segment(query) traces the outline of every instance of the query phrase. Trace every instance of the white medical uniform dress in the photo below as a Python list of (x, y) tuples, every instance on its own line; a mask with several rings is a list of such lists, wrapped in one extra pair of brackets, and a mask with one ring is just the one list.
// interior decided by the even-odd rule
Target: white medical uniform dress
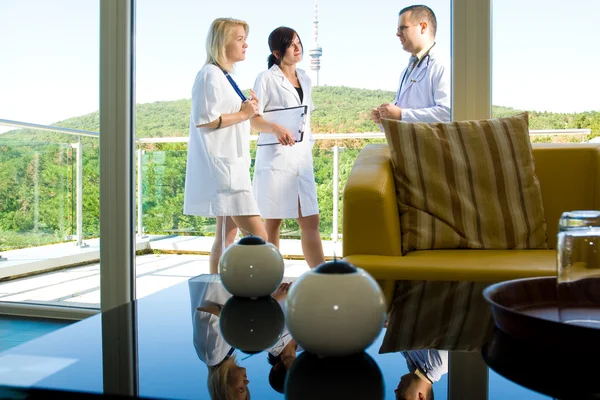
[(312, 100), (310, 78), (301, 70), (297, 68), (297, 74), (303, 93), (302, 103), (297, 91), (278, 66), (275, 65), (263, 72), (257, 77), (254, 88), (259, 100), (259, 112), (306, 105), (308, 110), (303, 140), (291, 147), (278, 144), (261, 146), (257, 147), (253, 185), (253, 190), (262, 217), (268, 219), (298, 218), (298, 202), (300, 202), (302, 216), (319, 214), (313, 166), (312, 150), (314, 143), (310, 127), (310, 115), (314, 108)]
[[(234, 350), (224, 339), (219, 328), (219, 317), (205, 311), (198, 311), (197, 307), (216, 305), (223, 306), (232, 296), (223, 286), (218, 275), (200, 275), (188, 280), (193, 330), (193, 342), (198, 358), (210, 367), (218, 365)], [(286, 326), (280, 336), (279, 340), (271, 347), (265, 350), (277, 357), (292, 338)], [(285, 299), (279, 303), (285, 313)], [(289, 283), (295, 280), (290, 278), (284, 278), (283, 282)]]
[(240, 111), (242, 101), (220, 68), (214, 65), (206, 65), (197, 74), (192, 91), (192, 100), (184, 201), (184, 214), (209, 217), (224, 216), (259, 215), (259, 211), (253, 195), (249, 169), (250, 165), (249, 139), (250, 131), (250, 122), (246, 121), (217, 129), (196, 127), (218, 119), (220, 115), (234, 113)]
[(193, 343), (199, 358), (208, 366), (215, 366), (222, 362), (227, 356), (233, 347), (226, 343), (220, 332), (219, 323), (219, 317), (207, 312), (197, 310), (197, 307), (213, 305), (224, 305), (231, 296), (223, 286), (216, 275), (202, 275), (188, 280), (193, 328)]
[[(275, 344), (271, 347), (266, 350), (271, 354), (276, 357), (280, 355), (283, 350), (289, 343), (293, 338), (290, 333), (286, 323), (281, 333), (279, 338)], [(287, 305), (286, 304), (286, 299), (279, 301), (279, 304), (283, 310), (284, 314), (287, 314), (286, 309)], [(296, 350), (296, 353), (300, 352), (304, 350), (299, 344)], [(283, 281), (293, 282), (293, 279), (286, 279)]]

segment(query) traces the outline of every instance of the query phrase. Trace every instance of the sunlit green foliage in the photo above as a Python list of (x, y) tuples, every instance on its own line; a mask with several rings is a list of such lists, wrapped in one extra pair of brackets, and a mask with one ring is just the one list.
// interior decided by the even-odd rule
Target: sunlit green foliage
[[(71, 145), (79, 140), (76, 136), (26, 129), (19, 129), (0, 135), (0, 251), (10, 249), (63, 241), (75, 232), (75, 154)], [(334, 202), (333, 187), (333, 146), (339, 146), (339, 185), (336, 199), (339, 206), (339, 230), (340, 234), (342, 210), (341, 193), (354, 161), (360, 150), (369, 142), (383, 143), (383, 140), (336, 140), (336, 133), (378, 132), (378, 128), (369, 118), (371, 108), (393, 100), (395, 93), (386, 91), (324, 86), (313, 88), (313, 97), (316, 109), (312, 115), (312, 128), (314, 133), (331, 133), (331, 140), (317, 141), (313, 150), (315, 177), (321, 215), (321, 232), (323, 238), (330, 238), (333, 230), (332, 210)], [(201, 235), (214, 235), (215, 219), (189, 216), (182, 214), (187, 151), (187, 143), (137, 144), (143, 151), (143, 224), (146, 233), (156, 234)], [(137, 105), (135, 126), (137, 138), (168, 137), (184, 137), (188, 135), (190, 99)], [(81, 141), (83, 148), (83, 229), (85, 237), (99, 236), (99, 144), (97, 138), (82, 137)], [(536, 137), (533, 141), (581, 141), (600, 135), (600, 111), (590, 111), (576, 114), (540, 112), (530, 112), (530, 129), (591, 128), (592, 134), (588, 137)], [(61, 121), (55, 124), (62, 127), (99, 132), (98, 112)], [(300, 237), (296, 220), (285, 220), (282, 227), (282, 237)], [(511, 108), (493, 106), (493, 117), (512, 115), (520, 111)], [(255, 146), (253, 142), (251, 153), (255, 155)]]

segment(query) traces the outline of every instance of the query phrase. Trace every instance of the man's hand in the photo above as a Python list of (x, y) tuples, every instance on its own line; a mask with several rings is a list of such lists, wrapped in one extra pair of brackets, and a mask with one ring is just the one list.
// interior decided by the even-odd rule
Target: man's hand
[(380, 118), (384, 118), (397, 120), (401, 120), (402, 114), (402, 110), (401, 108), (390, 103), (386, 103), (388, 104), (383, 104), (378, 107), (379, 114)]
[(378, 108), (373, 108), (371, 111), (371, 118), (374, 123), (379, 124), (380, 124), (380, 114)]

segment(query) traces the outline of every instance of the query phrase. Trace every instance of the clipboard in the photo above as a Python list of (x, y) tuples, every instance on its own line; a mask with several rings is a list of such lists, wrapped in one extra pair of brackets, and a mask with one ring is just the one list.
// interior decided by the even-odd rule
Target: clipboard
[[(262, 117), (267, 121), (275, 123), (284, 127), (290, 132), (296, 143), (301, 142), (303, 138), (308, 107), (307, 105), (301, 105), (301, 106), (265, 111), (263, 112)], [(261, 132), (257, 142), (257, 146), (272, 145), (276, 145), (280, 144), (277, 138), (277, 135), (273, 133), (265, 133)]]

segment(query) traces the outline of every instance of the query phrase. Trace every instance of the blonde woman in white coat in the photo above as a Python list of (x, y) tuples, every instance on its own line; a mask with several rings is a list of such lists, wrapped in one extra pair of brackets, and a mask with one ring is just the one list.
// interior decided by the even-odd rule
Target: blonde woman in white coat
[(252, 190), (250, 175), (250, 153), (249, 149), (250, 119), (256, 115), (258, 110), (258, 101), (255, 96), (247, 100), (229, 75), (235, 63), (244, 60), (247, 44), (248, 25), (243, 21), (220, 17), (211, 24), (206, 44), (207, 58), (206, 63), (196, 76), (192, 91), (192, 101), (184, 202), (184, 214), (217, 218), (215, 239), (210, 254), (210, 273), (217, 273), (222, 249), (233, 242), (239, 227), (244, 234), (253, 234), (268, 239)]
[[(253, 189), (261, 215), (264, 219), (269, 242), (279, 247), (279, 236), (282, 219), (293, 218), (297, 219), (301, 232), (302, 251), (308, 264), (312, 269), (325, 261), (319, 231), (319, 213), (313, 168), (312, 149), (314, 143), (310, 127), (310, 114), (314, 107), (312, 102), (310, 78), (301, 70), (296, 68), (296, 64), (302, 60), (303, 48), (299, 37), (293, 29), (280, 26), (271, 33), (268, 40), (271, 53), (268, 60), (268, 69), (259, 75), (255, 83), (254, 91), (258, 97), (258, 113), (273, 110), (304, 105), (308, 105), (308, 112), (303, 140), (295, 144), (288, 131), (278, 136), (281, 144), (257, 147), (255, 170), (253, 180)], [(255, 117), (252, 122), (260, 120), (266, 129), (256, 129), (260, 132), (277, 132), (281, 127), (268, 123), (260, 117)]]

